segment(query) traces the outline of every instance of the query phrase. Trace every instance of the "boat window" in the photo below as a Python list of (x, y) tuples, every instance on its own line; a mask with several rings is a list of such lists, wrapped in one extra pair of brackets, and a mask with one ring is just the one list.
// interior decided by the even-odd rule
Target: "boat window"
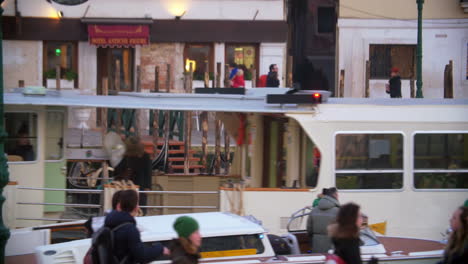
[(400, 189), (403, 185), (403, 158), (402, 154), (403, 144), (403, 136), (400, 134), (338, 134), (336, 137), (336, 186), (340, 189)]
[(37, 160), (37, 148), (38, 144), (37, 139), (37, 114), (35, 113), (15, 112), (17, 113), (5, 113), (5, 128), (8, 135), (5, 144), (5, 152), (7, 153), (9, 162), (32, 161)]
[(45, 148), (46, 154), (45, 158), (48, 160), (61, 160), (63, 156), (63, 149), (64, 117), (64, 113), (57, 111), (51, 111), (47, 113), (47, 121), (46, 128), (47, 126), (46, 143)]
[(415, 188), (422, 189), (468, 189), (468, 133), (444, 133), (422, 134), (414, 134), (414, 182)]

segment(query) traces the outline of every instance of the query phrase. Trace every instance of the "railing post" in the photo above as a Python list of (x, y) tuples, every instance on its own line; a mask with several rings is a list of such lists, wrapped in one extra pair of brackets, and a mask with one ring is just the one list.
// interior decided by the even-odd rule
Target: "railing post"
[[(10, 236), (10, 231), (4, 224), (2, 210), (5, 199), (3, 195), (4, 188), (8, 184), (9, 180), (9, 174), (8, 170), (7, 159), (4, 152), (4, 145), (7, 135), (4, 128), (4, 118), (0, 118), (0, 264), (3, 264), (5, 260), (5, 249), (6, 243)], [(4, 53), (0, 52), (0, 116), (3, 117), (4, 115), (4, 102), (3, 95), (4, 91), (3, 80), (3, 54)], [(0, 28), (2, 25), (3, 8), (1, 6), (4, 0), (0, 0)], [(3, 34), (0, 29), (0, 51), (3, 50), (2, 45)]]

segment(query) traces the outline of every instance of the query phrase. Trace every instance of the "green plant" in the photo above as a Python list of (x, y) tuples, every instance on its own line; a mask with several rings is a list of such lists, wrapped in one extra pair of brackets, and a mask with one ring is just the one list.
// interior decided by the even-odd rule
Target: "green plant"
[(65, 79), (69, 81), (76, 80), (78, 78), (78, 74), (76, 72), (69, 70), (70, 71), (66, 71), (64, 75)]
[(47, 79), (52, 79), (56, 78), (56, 73), (55, 69), (51, 69), (45, 72), (44, 73), (44, 77)]
[(244, 80), (252, 80), (252, 72), (250, 71), (244, 71)]

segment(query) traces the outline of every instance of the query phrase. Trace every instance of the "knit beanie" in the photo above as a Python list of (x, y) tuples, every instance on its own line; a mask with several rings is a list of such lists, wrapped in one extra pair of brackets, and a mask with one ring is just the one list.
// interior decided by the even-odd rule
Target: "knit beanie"
[(182, 216), (177, 218), (173, 225), (173, 227), (177, 233), (179, 237), (182, 237), (187, 238), (193, 233), (200, 228), (197, 222), (194, 218), (187, 216)]

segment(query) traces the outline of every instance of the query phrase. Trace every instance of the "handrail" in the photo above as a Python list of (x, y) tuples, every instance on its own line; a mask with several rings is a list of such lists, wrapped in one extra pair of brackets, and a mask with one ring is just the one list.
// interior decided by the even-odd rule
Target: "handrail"
[(290, 232), (293, 230), (290, 230), (290, 226), (293, 221), (299, 218), (301, 218), (307, 215), (307, 217), (310, 213), (312, 209), (310, 206), (307, 206), (298, 210), (292, 214), (291, 215), (288, 221), (287, 226), (287, 231)]
[(202, 209), (216, 209), (219, 207), (215, 206), (138, 206), (141, 208), (177, 208), (181, 209), (185, 208)]
[(76, 204), (58, 203), (45, 203), (27, 202), (17, 202), (17, 204), (22, 205), (55, 205), (69, 207), (88, 208), (101, 208), (102, 206), (103, 205), (89, 204)]
[(52, 188), (48, 188), (30, 187), (16, 187), (19, 189), (30, 190), (34, 190), (53, 191), (65, 191), (79, 193), (102, 193), (103, 191), (104, 190), (86, 189), (70, 189)]
[(217, 191), (139, 191), (139, 193), (164, 193), (181, 194), (215, 194), (220, 193)]

